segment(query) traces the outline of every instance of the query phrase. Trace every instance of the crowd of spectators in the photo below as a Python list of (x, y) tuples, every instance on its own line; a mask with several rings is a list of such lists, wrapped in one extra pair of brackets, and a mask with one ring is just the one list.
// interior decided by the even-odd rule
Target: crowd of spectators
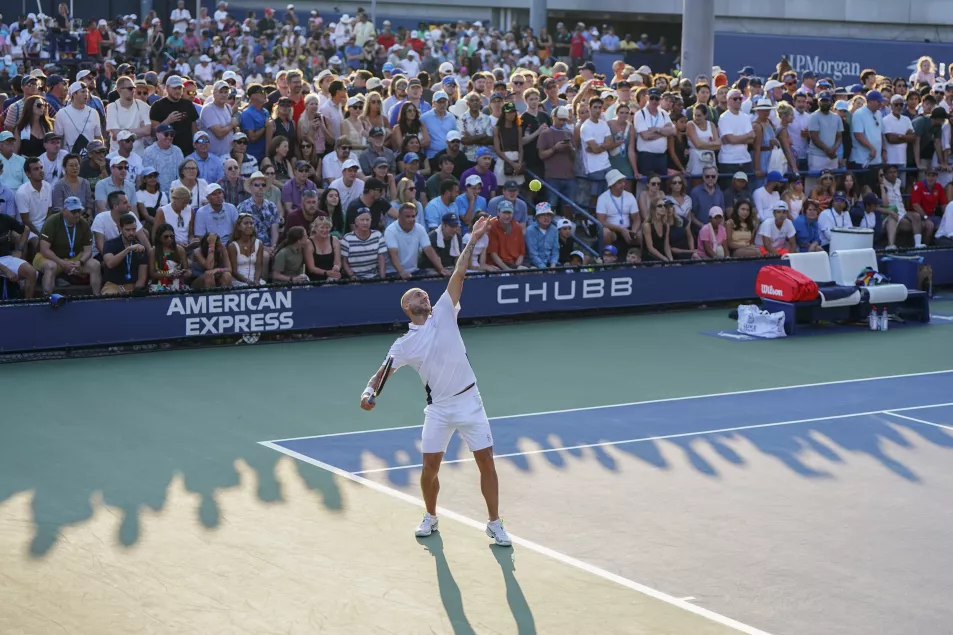
[[(742, 68), (732, 83), (723, 69), (694, 78), (615, 61), (611, 76), (598, 75), (589, 54), (631, 48), (610, 28), (558, 25), (554, 36), (517, 27), (505, 33), (479, 22), (393, 30), (387, 20), (376, 26), (363, 10), (327, 25), (317, 11), (301, 17), (290, 4), (283, 15), (233, 15), (225, 2), (193, 19), (181, 1), (166, 20), (156, 15), (91, 22), (75, 42), (66, 4), (55, 18), (30, 14), (5, 30), (0, 90), (6, 90), (0, 136), (0, 273), (8, 296), (51, 294), (58, 284), (87, 283), (95, 294), (285, 283), (447, 275), (469, 238), (467, 229), (483, 214), (497, 219), (473, 252), (472, 271), (490, 272), (607, 263), (718, 259), (825, 249), (835, 227), (870, 227), (879, 246), (953, 246), (953, 214), (943, 214), (953, 197), (950, 127), (953, 93), (927, 57), (910, 78), (887, 78), (869, 69), (855, 86), (836, 86), (831, 79), (792, 72), (783, 60), (769, 79)], [(643, 35), (633, 48), (660, 50)], [(540, 192), (527, 186), (536, 177), (546, 185)]]

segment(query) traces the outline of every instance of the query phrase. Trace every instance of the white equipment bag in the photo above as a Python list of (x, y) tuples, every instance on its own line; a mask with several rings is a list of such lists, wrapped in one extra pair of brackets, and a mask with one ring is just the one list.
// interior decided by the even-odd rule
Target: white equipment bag
[(784, 329), (785, 316), (783, 312), (769, 313), (754, 305), (739, 305), (738, 310), (738, 318), (737, 331), (743, 334), (766, 339), (778, 338), (787, 336)]

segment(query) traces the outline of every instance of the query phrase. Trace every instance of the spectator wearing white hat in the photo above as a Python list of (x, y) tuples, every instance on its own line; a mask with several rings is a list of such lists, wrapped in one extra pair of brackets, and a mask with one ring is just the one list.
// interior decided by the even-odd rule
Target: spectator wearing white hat
[(224, 163), (222, 158), (210, 152), (211, 142), (210, 135), (205, 131), (200, 131), (193, 135), (193, 144), (196, 151), (186, 157), (195, 161), (199, 169), (199, 177), (210, 183), (215, 183), (225, 176)]
[(194, 76), (205, 84), (208, 84), (213, 82), (215, 68), (211, 64), (211, 59), (209, 56), (202, 54), (199, 59), (199, 64), (194, 68)]
[(129, 131), (135, 135), (132, 152), (140, 156), (145, 150), (145, 139), (152, 139), (153, 131), (150, 119), (150, 108), (146, 103), (135, 98), (135, 87), (134, 80), (127, 76), (122, 76), (117, 81), (117, 90), (119, 94), (119, 99), (109, 104), (106, 109), (106, 131), (110, 136), (113, 143), (118, 142), (118, 132), (123, 131)]
[(227, 102), (232, 89), (227, 82), (220, 80), (213, 85), (212, 101), (203, 107), (198, 122), (199, 128), (209, 134), (210, 142), (209, 153), (218, 156), (228, 155), (236, 132), (240, 130), (240, 123)]
[(430, 143), (426, 150), (426, 155), (432, 170), (438, 169), (433, 159), (440, 153), (447, 149), (447, 137), (450, 132), (457, 130), (457, 118), (448, 111), (449, 97), (445, 91), (439, 90), (433, 94), (432, 109), (420, 115), (420, 122), (427, 126), (430, 138)]
[(126, 178), (135, 183), (142, 172), (143, 168), (143, 162), (141, 157), (132, 151), (136, 138), (135, 134), (127, 130), (122, 130), (117, 135), (117, 141), (113, 146), (113, 151), (106, 156), (107, 161), (119, 156), (127, 160), (128, 166), (128, 171)]
[(639, 212), (636, 197), (625, 189), (625, 176), (618, 170), (613, 169), (606, 174), (606, 183), (609, 188), (598, 197), (596, 205), (596, 217), (603, 226), (603, 240), (607, 243), (623, 243), (629, 246), (634, 246), (640, 243), (640, 230), (642, 223), (642, 218)]
[(464, 181), (465, 189), (456, 199), (455, 203), (458, 216), (465, 227), (471, 227), (476, 217), (480, 212), (487, 212), (488, 206), (487, 199), (481, 195), (483, 184), (482, 180), (478, 175), (470, 174)]
[(117, 191), (125, 193), (132, 209), (137, 211), (137, 203), (135, 182), (128, 178), (128, 160), (124, 157), (118, 155), (109, 160), (110, 176), (97, 182), (95, 189), (96, 211), (100, 213), (107, 210), (107, 200), (110, 193)]
[(206, 194), (207, 204), (197, 209), (194, 219), (194, 235), (199, 238), (211, 233), (215, 233), (226, 243), (228, 242), (238, 218), (237, 207), (224, 201), (224, 192), (219, 184), (213, 183), (207, 186)]
[(359, 163), (356, 158), (349, 156), (341, 165), (341, 169), (340, 176), (334, 180), (330, 182), (329, 187), (337, 190), (340, 196), (342, 210), (347, 210), (349, 205), (363, 194), (365, 182), (360, 177), (361, 173)]
[(525, 235), (527, 258), (530, 265), (536, 268), (542, 269), (554, 267), (559, 264), (559, 248), (558, 229), (553, 226), (554, 213), (550, 205), (545, 202), (537, 204), (533, 222), (526, 230)]
[(94, 140), (102, 140), (102, 132), (100, 118), (97, 112), (86, 104), (90, 93), (82, 82), (75, 82), (69, 88), (70, 104), (60, 109), (54, 120), (54, 131), (64, 139), (63, 147), (70, 152), (78, 153), (82, 151), (88, 143)]

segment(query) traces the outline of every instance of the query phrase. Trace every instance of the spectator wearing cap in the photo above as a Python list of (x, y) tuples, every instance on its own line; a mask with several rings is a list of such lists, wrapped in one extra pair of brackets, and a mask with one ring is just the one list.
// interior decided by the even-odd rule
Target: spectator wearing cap
[(54, 120), (54, 131), (63, 137), (64, 147), (73, 152), (81, 152), (91, 141), (103, 139), (100, 119), (98, 113), (86, 104), (89, 96), (89, 92), (85, 85), (75, 81), (69, 88), (70, 103), (59, 111)]
[(248, 142), (247, 153), (255, 158), (259, 162), (264, 158), (266, 150), (266, 137), (270, 115), (265, 109), (267, 98), (264, 87), (260, 84), (252, 83), (247, 86), (246, 93), (248, 104), (239, 114), (240, 131), (245, 134)]
[(245, 189), (252, 196), (237, 206), (239, 215), (244, 214), (250, 214), (254, 220), (256, 235), (264, 246), (263, 255), (263, 271), (268, 271), (268, 265), (274, 254), (278, 243), (280, 215), (276, 205), (265, 198), (265, 190), (268, 185), (266, 176), (260, 172), (256, 172), (245, 181)]
[(718, 206), (713, 206), (709, 211), (709, 221), (699, 230), (697, 249), (698, 259), (722, 259), (730, 256), (727, 240), (727, 231), (725, 225), (724, 210)]
[(342, 263), (346, 274), (350, 279), (366, 279), (386, 278), (385, 256), (388, 252), (387, 245), (380, 231), (372, 228), (372, 216), (369, 208), (363, 207), (357, 209), (353, 222), (353, 229), (340, 238)]
[(356, 200), (363, 194), (365, 187), (365, 181), (359, 178), (359, 164), (355, 158), (351, 157), (344, 162), (341, 172), (341, 176), (330, 182), (329, 187), (338, 191), (340, 195), (342, 210), (346, 211), (351, 203)]
[(755, 135), (751, 120), (747, 114), (741, 112), (742, 92), (732, 88), (728, 93), (728, 110), (721, 115), (718, 122), (720, 137), (722, 144), (718, 158), (720, 172), (732, 174), (739, 171), (750, 173), (752, 167), (751, 156), (748, 150), (749, 146), (754, 143)]
[(541, 269), (554, 267), (559, 264), (559, 247), (558, 229), (553, 226), (554, 213), (549, 203), (544, 202), (537, 205), (533, 223), (525, 231), (526, 250), (528, 261), (533, 267)]
[(319, 201), (317, 189), (311, 188), (303, 190), (300, 194), (300, 204), (292, 211), (288, 212), (285, 218), (284, 231), (287, 232), (292, 226), (299, 226), (310, 232), (312, 224), (317, 216), (319, 208)]
[(376, 126), (370, 129), (368, 139), (368, 147), (359, 155), (359, 162), (361, 171), (365, 174), (371, 174), (376, 160), (382, 158), (387, 161), (388, 169), (390, 173), (396, 172), (396, 153), (391, 149), (385, 146), (386, 133), (382, 127)]
[(571, 253), (575, 250), (576, 244), (573, 234), (575, 227), (574, 223), (567, 218), (560, 217), (555, 220), (555, 226), (557, 230), (558, 244), (559, 253), (558, 260), (559, 265), (566, 266), (570, 263), (571, 257)]
[(426, 190), (426, 182), (420, 170), (421, 165), (419, 153), (414, 152), (406, 152), (398, 163), (398, 166), (403, 165), (403, 170), (399, 176), (414, 182), (416, 188), (416, 197), (421, 203), (426, 204), (429, 200)]
[(509, 203), (513, 208), (513, 221), (521, 226), (521, 230), (526, 227), (528, 220), (528, 204), (518, 196), (519, 192), (519, 185), (514, 180), (508, 180), (504, 184), (501, 190), (501, 194), (488, 200), (487, 211), (491, 217), (498, 217), (499, 207), (505, 202)]
[(452, 131), (457, 130), (457, 118), (447, 110), (449, 103), (449, 97), (445, 91), (441, 90), (433, 94), (433, 108), (420, 116), (421, 123), (427, 126), (430, 138), (430, 143), (426, 150), (427, 159), (431, 162), (431, 170), (436, 169), (434, 158), (440, 153), (447, 149), (447, 135)]
[(383, 229), (384, 225), (384, 218), (390, 211), (391, 207), (384, 194), (387, 188), (386, 184), (376, 178), (372, 177), (363, 182), (363, 191), (358, 197), (350, 201), (348, 205), (341, 207), (345, 212), (345, 226), (350, 228), (357, 213), (358, 209), (365, 207), (370, 211), (372, 220), (372, 227)]
[(830, 208), (823, 210), (820, 214), (818, 220), (818, 225), (820, 236), (820, 245), (826, 250), (830, 243), (833, 230), (839, 228), (849, 228), (854, 226), (849, 212), (847, 199), (843, 192), (839, 191), (834, 194)]
[(357, 164), (360, 171), (360, 164), (355, 157), (352, 156), (352, 146), (350, 140), (344, 136), (336, 138), (334, 152), (328, 154), (323, 158), (321, 163), (322, 169), (322, 175), (325, 185), (329, 184), (341, 176), (343, 165), (347, 162), (352, 161)]
[(205, 131), (198, 131), (193, 137), (193, 144), (195, 151), (186, 158), (193, 160), (197, 164), (199, 171), (199, 177), (203, 179), (208, 183), (215, 183), (222, 179), (225, 175), (224, 170), (224, 162), (219, 156), (210, 152), (211, 142), (209, 133)]
[(117, 90), (120, 98), (106, 106), (106, 130), (113, 142), (118, 142), (118, 136), (120, 132), (125, 131), (132, 132), (135, 140), (132, 151), (140, 157), (145, 149), (144, 139), (151, 139), (154, 133), (150, 121), (150, 107), (143, 101), (135, 98), (135, 87), (134, 80), (126, 76), (122, 76), (117, 79)]
[(63, 77), (57, 74), (54, 74), (47, 77), (46, 84), (46, 92), (45, 97), (48, 107), (49, 117), (55, 117), (56, 113), (61, 109), (68, 95), (67, 90), (67, 82)]
[(498, 211), (498, 218), (490, 220), (489, 239), (487, 251), (489, 263), (502, 270), (525, 269), (524, 261), (526, 253), (526, 248), (523, 227), (513, 219), (513, 204), (507, 200), (499, 204)]
[[(915, 183), (911, 191), (910, 204), (911, 209), (906, 213), (909, 217), (914, 212), (919, 218), (922, 235), (914, 234), (915, 248), (930, 244), (935, 227), (935, 223), (933, 219), (938, 211), (945, 208), (948, 202), (944, 189), (937, 181), (938, 175), (938, 167), (926, 167), (924, 179)], [(916, 219), (911, 218), (911, 224), (915, 229)]]
[(87, 277), (94, 295), (99, 295), (101, 290), (101, 272), (100, 263), (92, 257), (92, 233), (89, 223), (83, 216), (84, 207), (82, 202), (74, 197), (69, 197), (64, 202), (62, 211), (51, 215), (44, 224), (40, 235), (39, 250), (34, 258), (32, 271), (38, 272), (42, 275), (43, 290), (45, 295), (50, 295), (54, 290), (56, 277), (64, 274), (78, 281)]
[(900, 167), (906, 167), (909, 147), (911, 148), (917, 137), (910, 119), (904, 113), (906, 101), (903, 95), (897, 94), (890, 99), (890, 112), (883, 116), (883, 122), (884, 139), (886, 143), (885, 154), (885, 164), (894, 165)]
[[(160, 126), (169, 126), (174, 133), (174, 143), (181, 151), (182, 158), (194, 152), (192, 137), (198, 130), (198, 122), (199, 116), (195, 104), (183, 98), (184, 88), (184, 80), (177, 75), (171, 75), (165, 80), (165, 96), (153, 103), (150, 108), (150, 118), (153, 129), (158, 138)], [(154, 165), (161, 168), (155, 161), (149, 161)]]
[[(544, 168), (546, 182), (551, 188), (548, 201), (553, 209), (558, 210), (562, 204), (561, 196), (570, 201), (574, 201), (576, 190), (576, 181), (574, 170), (576, 151), (573, 141), (573, 129), (568, 125), (569, 115), (569, 107), (560, 106), (553, 110), (553, 124), (539, 134), (537, 149)], [(567, 207), (562, 213), (571, 213)]]
[(481, 195), (489, 201), (495, 196), (498, 188), (498, 183), (495, 175), (492, 169), (493, 157), (494, 153), (490, 148), (482, 147), (476, 152), (476, 164), (464, 172), (461, 176), (460, 183), (464, 188), (466, 179), (472, 175), (479, 176), (483, 184), (481, 191)]
[(85, 69), (78, 72), (76, 76), (76, 81), (80, 82), (86, 86), (89, 92), (88, 105), (99, 114), (101, 126), (105, 126), (105, 108), (103, 102), (97, 94), (98, 88), (96, 78), (96, 70)]
[(610, 170), (606, 177), (608, 189), (598, 197), (596, 205), (596, 215), (603, 228), (603, 240), (607, 243), (623, 243), (630, 246), (639, 244), (639, 233), (642, 222), (635, 197), (625, 189), (625, 177), (619, 170)]
[[(434, 264), (436, 273), (446, 276), (450, 274), (462, 251), (461, 246), (460, 223), (458, 216), (452, 212), (448, 212), (441, 217), (440, 224), (428, 233), (429, 244), (436, 259), (430, 259), (430, 253), (422, 254)], [(421, 257), (419, 265), (423, 269), (427, 265), (428, 261)]]
[(293, 177), (286, 182), (282, 188), (282, 195), (281, 199), (284, 206), (284, 211), (283, 218), (292, 212), (301, 209), (302, 193), (307, 190), (314, 191), (318, 189), (316, 184), (307, 177), (311, 171), (310, 165), (305, 161), (298, 160), (295, 165)]
[(43, 100), (42, 87), (42, 80), (38, 77), (30, 75), (23, 78), (20, 85), (23, 97), (19, 98), (14, 97), (10, 103), (4, 103), (6, 115), (4, 119), (4, 129), (8, 131), (14, 131), (21, 117), (23, 107), (31, 96), (38, 96)]
[[(163, 192), (169, 192), (173, 181), (178, 178), (178, 168), (184, 159), (183, 152), (180, 146), (174, 143), (176, 132), (172, 125), (164, 123), (156, 128), (157, 143), (149, 146), (143, 154), (143, 161), (155, 167), (159, 172), (159, 183)], [(191, 138), (188, 146), (192, 147)]]
[(436, 156), (434, 160), (439, 165), (440, 160), (445, 157), (449, 158), (453, 164), (452, 173), (455, 179), (459, 180), (465, 171), (473, 165), (462, 150), (462, 136), (457, 130), (453, 130), (448, 133), (446, 140), (447, 144), (447, 148)]
[(843, 143), (844, 123), (840, 116), (832, 111), (832, 95), (828, 92), (823, 92), (818, 97), (818, 110), (811, 114), (807, 126), (810, 141), (807, 150), (809, 172), (815, 172), (827, 169), (832, 170), (838, 168), (838, 150)]
[(773, 210), (777, 203), (781, 201), (781, 192), (788, 181), (779, 171), (772, 171), (767, 173), (764, 185), (753, 192), (752, 200), (761, 223), (768, 221), (772, 216)]
[(885, 100), (880, 91), (872, 90), (866, 94), (866, 106), (861, 108), (854, 112), (851, 118), (851, 126), (853, 137), (853, 146), (848, 162), (848, 168), (861, 171), (857, 176), (860, 185), (868, 185), (875, 188), (877, 183), (868, 183), (866, 172), (869, 166), (881, 165), (886, 159), (886, 150), (884, 146), (882, 118), (879, 112)]
[(235, 206), (224, 201), (224, 192), (218, 184), (214, 183), (209, 185), (206, 195), (208, 203), (196, 210), (194, 217), (194, 237), (199, 238), (215, 232), (226, 244), (230, 238), (238, 218), (238, 212)]
[(106, 149), (101, 141), (95, 140), (86, 147), (87, 158), (81, 163), (80, 174), (81, 177), (87, 179), (91, 187), (95, 190), (95, 185), (99, 180), (110, 177), (110, 171), (108, 161), (105, 159)]
[[(64, 175), (63, 159), (68, 153), (61, 149), (62, 143), (62, 138), (54, 132), (50, 131), (43, 136), (43, 144), (44, 152), (39, 157), (43, 166), (46, 180), (51, 184), (55, 184)], [(24, 153), (21, 145), (21, 152), (26, 156), (33, 156), (27, 153)]]
[(675, 135), (676, 131), (675, 127), (667, 113), (659, 108), (661, 93), (656, 89), (649, 89), (649, 103), (635, 114), (634, 126), (637, 136), (636, 143), (637, 169), (640, 174), (647, 174), (652, 173), (663, 174), (667, 173), (667, 139)]
[(467, 109), (457, 120), (457, 130), (460, 134), (464, 154), (471, 163), (477, 163), (477, 151), (492, 144), (493, 138), (494, 124), (489, 115), (482, 112), (483, 103), (480, 94), (476, 92), (471, 92), (465, 97)]
[(229, 157), (236, 160), (240, 166), (241, 176), (246, 177), (259, 170), (259, 162), (255, 157), (248, 153), (248, 142), (247, 135), (241, 132), (234, 134), (232, 141), (232, 148)]
[(792, 222), (788, 217), (788, 211), (786, 203), (779, 202), (772, 211), (772, 216), (760, 224), (755, 243), (760, 249), (763, 256), (776, 256), (797, 252), (796, 237), (796, 231)]
[(494, 129), (494, 149), (496, 156), (495, 172), (498, 181), (511, 180), (521, 183), (524, 181), (525, 157), (523, 141), (523, 134), (516, 108), (513, 104), (508, 102), (503, 105), (502, 113)]
[(851, 210), (852, 220), (856, 227), (873, 230), (874, 246), (881, 247), (886, 241), (888, 249), (896, 249), (895, 242), (897, 223), (897, 213), (882, 206), (883, 202), (876, 193), (868, 192), (863, 196), (861, 203)]
[(737, 201), (744, 199), (750, 200), (750, 194), (747, 189), (748, 183), (748, 176), (743, 172), (736, 172), (732, 178), (729, 186), (723, 191), (724, 209), (734, 209)]
[(110, 193), (117, 191), (123, 192), (126, 196), (132, 209), (137, 210), (137, 203), (135, 181), (128, 179), (128, 160), (121, 156), (115, 156), (109, 162), (110, 176), (97, 182), (95, 189), (96, 212), (100, 213), (107, 210), (107, 199)]
[(141, 157), (133, 152), (134, 144), (136, 140), (133, 132), (126, 130), (118, 132), (118, 140), (113, 144), (114, 151), (107, 155), (106, 159), (111, 160), (115, 157), (119, 156), (126, 160), (128, 165), (128, 171), (127, 178), (135, 183), (141, 174), (143, 169), (143, 162)]
[(391, 108), (388, 114), (389, 123), (392, 128), (396, 126), (402, 109), (405, 103), (411, 103), (416, 107), (420, 117), (431, 110), (431, 105), (422, 99), (423, 92), (423, 88), (419, 79), (414, 77), (408, 80), (406, 98), (395, 103)]
[(466, 178), (464, 183), (465, 187), (464, 191), (457, 197), (455, 202), (457, 214), (465, 227), (471, 227), (477, 214), (481, 212), (486, 213), (488, 206), (488, 202), (481, 194), (483, 184), (481, 179), (476, 175), (472, 174)]
[(227, 103), (231, 89), (227, 82), (220, 80), (213, 85), (212, 100), (202, 108), (198, 121), (198, 127), (209, 134), (210, 142), (209, 153), (220, 156), (229, 154), (235, 133), (240, 130), (240, 123), (238, 118)]

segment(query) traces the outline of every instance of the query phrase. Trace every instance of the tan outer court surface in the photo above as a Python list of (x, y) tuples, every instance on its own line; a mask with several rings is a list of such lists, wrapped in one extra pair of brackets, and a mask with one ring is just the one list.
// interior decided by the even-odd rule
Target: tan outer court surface
[[(0, 430), (0, 631), (3, 635), (220, 634), (529, 634), (724, 635), (746, 631), (706, 617), (703, 597), (687, 607), (652, 596), (547, 554), (545, 548), (494, 549), (480, 529), (444, 514), (439, 537), (418, 542), (412, 533), (422, 511), (415, 504), (262, 447), (261, 440), (420, 424), (424, 392), (414, 372), (404, 369), (392, 379), (373, 414), (357, 409), (359, 393), (395, 336), (375, 335), (322, 342), (248, 346), (0, 366), (6, 396)], [(490, 416), (945, 369), (950, 361), (923, 352), (940, 342), (953, 343), (944, 327), (912, 328), (876, 336), (860, 333), (747, 344), (700, 335), (701, 331), (731, 327), (723, 309), (466, 329), (464, 335)], [(600, 507), (599, 486), (610, 483), (594, 458), (560, 472), (541, 460), (533, 463), (542, 502), (562, 490), (589, 503), (557, 514), (512, 518), (506, 511), (534, 495), (534, 482), (509, 465), (501, 468), (504, 518), (511, 533), (561, 533), (563, 542), (594, 554), (588, 565), (611, 568), (595, 549), (625, 538), (600, 531), (599, 515), (631, 515), (631, 523), (645, 522), (611, 494)], [(446, 505), (482, 522), (476, 467), (468, 462), (446, 472)], [(623, 464), (621, 474), (638, 474), (636, 467)], [(415, 498), (416, 474), (405, 491)], [(639, 488), (629, 481), (626, 491), (635, 496)]]

